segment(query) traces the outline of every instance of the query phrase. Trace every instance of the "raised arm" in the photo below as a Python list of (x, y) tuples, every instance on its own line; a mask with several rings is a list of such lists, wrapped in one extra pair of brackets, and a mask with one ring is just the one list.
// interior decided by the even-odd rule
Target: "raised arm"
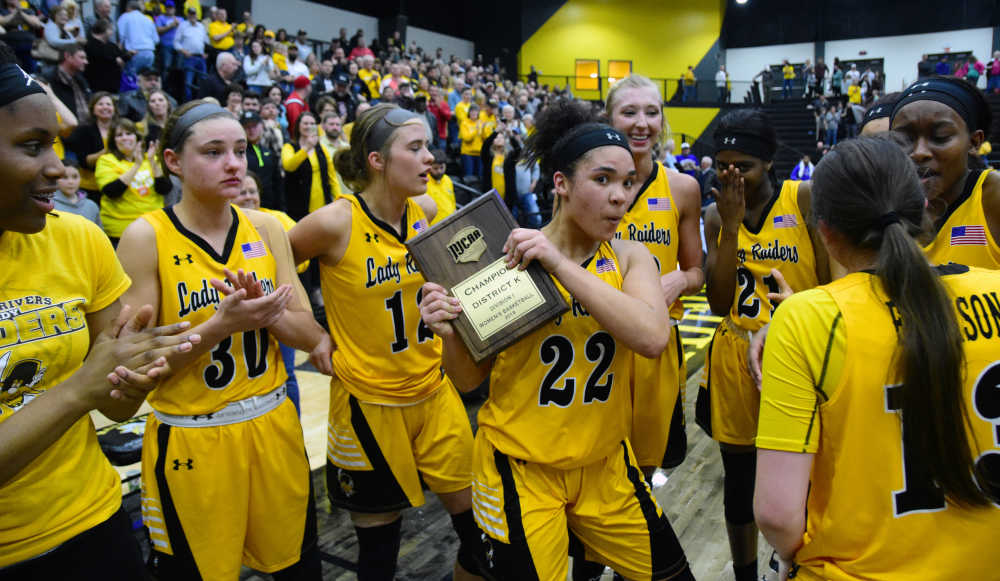
[(707, 209), (705, 217), (705, 236), (708, 253), (706, 264), (706, 293), (711, 310), (717, 315), (724, 315), (729, 312), (735, 296), (737, 271), (738, 230), (745, 214), (744, 181), (735, 168), (731, 166), (720, 173), (721, 191), (713, 191), (717, 202)]

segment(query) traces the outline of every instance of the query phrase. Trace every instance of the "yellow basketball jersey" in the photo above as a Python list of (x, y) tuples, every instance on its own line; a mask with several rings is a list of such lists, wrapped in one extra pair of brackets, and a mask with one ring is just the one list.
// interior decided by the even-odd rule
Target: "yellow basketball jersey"
[(778, 292), (778, 286), (770, 271), (776, 267), (795, 292), (815, 287), (818, 283), (813, 246), (797, 198), (799, 181), (785, 180), (780, 191), (763, 213), (761, 223), (753, 230), (741, 223), (738, 234), (736, 294), (729, 315), (737, 326), (754, 332), (769, 322), (773, 308), (767, 297), (768, 292)]
[[(616, 238), (642, 242), (652, 254), (659, 269), (660, 276), (666, 275), (677, 268), (679, 211), (672, 196), (666, 171), (660, 162), (655, 162), (652, 173), (640, 189), (619, 225)], [(670, 316), (678, 320), (683, 317), (683, 307), (678, 299), (671, 307)]]
[[(1000, 527), (1000, 508), (996, 505), (970, 511), (947, 503), (939, 488), (919, 484), (920, 458), (903, 448), (902, 431), (910, 428), (900, 414), (902, 392), (895, 354), (897, 321), (885, 306), (887, 299), (870, 275), (846, 277), (823, 287), (837, 303), (848, 339), (841, 378), (826, 402), (820, 400), (821, 443), (813, 465), (804, 541), (795, 558), (802, 567), (799, 577), (831, 579), (995, 579), (1000, 566), (993, 540)], [(939, 269), (946, 273), (941, 279), (949, 289), (957, 311), (966, 362), (965, 404), (971, 423), (969, 438), (974, 457), (997, 479), (996, 467), (1000, 465), (1000, 415), (996, 391), (1000, 378), (1000, 273), (952, 264)], [(872, 445), (872, 441), (895, 441), (891, 446)]]
[[(48, 389), (66, 380), (79, 368), (90, 347), (86, 315), (112, 306), (130, 284), (104, 232), (83, 217), (67, 213), (51, 214), (41, 232), (28, 235), (10, 231), (0, 234), (0, 256), (4, 256), (4, 268), (0, 268), (0, 423), (7, 420)], [(121, 504), (120, 479), (101, 451), (90, 415), (84, 415), (21, 471), (0, 486), (0, 568), (40, 555), (112, 516)], [(70, 384), (59, 389), (74, 389)]]
[[(207, 242), (183, 226), (171, 207), (144, 215), (156, 232), (158, 269), (161, 297), (159, 324), (164, 325), (188, 320), (193, 328), (207, 321), (215, 312), (223, 297), (209, 284), (212, 278), (225, 281), (223, 270), (252, 272), (267, 293), (274, 292), (277, 273), (276, 261), (261, 236), (242, 210), (232, 205), (233, 223), (221, 256)], [(147, 397), (154, 409), (170, 414), (185, 415), (208, 413), (219, 410), (232, 402), (270, 391), (285, 381), (287, 377), (276, 340), (265, 328), (233, 334), (184, 368), (178, 370)]]
[(933, 241), (923, 249), (933, 264), (943, 264), (953, 262), (983, 268), (1000, 269), (1000, 248), (989, 229), (983, 207), (983, 185), (991, 169), (982, 171), (975, 181), (970, 180), (971, 189), (967, 189), (949, 208)]
[(456, 211), (456, 205), (454, 187), (451, 178), (444, 174), (440, 180), (436, 180), (431, 176), (429, 176), (426, 193), (433, 199), (437, 207), (437, 211), (434, 219), (431, 224), (435, 224)]
[[(630, 366), (633, 353), (615, 339), (552, 277), (565, 300), (572, 305), (571, 310), (528, 335), (496, 356), (490, 375), (490, 397), (478, 412), (479, 429), (496, 449), (514, 458), (565, 469), (583, 466), (612, 454), (626, 437), (630, 422)], [(623, 280), (618, 259), (610, 243), (604, 242), (586, 266), (587, 270), (615, 288), (622, 289)]]
[(337, 346), (332, 361), (336, 373), (350, 393), (364, 402), (392, 405), (406, 405), (425, 399), (441, 384), (441, 342), (422, 321), (419, 311), (420, 291), (425, 281), (404, 242), (428, 226), (426, 218), (419, 205), (411, 199), (407, 200), (403, 218), (406, 236), (401, 238), (392, 227), (373, 216), (361, 197), (348, 195), (352, 213), (350, 238), (344, 256), (336, 266), (330, 267), (320, 263), (320, 275), (329, 328)]

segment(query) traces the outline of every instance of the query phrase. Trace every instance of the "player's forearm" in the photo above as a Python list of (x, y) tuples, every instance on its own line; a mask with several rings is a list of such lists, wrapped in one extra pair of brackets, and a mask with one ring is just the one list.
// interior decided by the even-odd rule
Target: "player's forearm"
[(737, 253), (737, 237), (736, 233), (728, 234), (724, 229), (719, 245), (714, 252), (714, 256), (707, 268), (706, 295), (712, 311), (717, 315), (725, 315), (731, 308), (736, 286)]
[(311, 352), (327, 333), (314, 319), (311, 312), (286, 310), (278, 322), (267, 329), (283, 344), (307, 353)]
[(474, 361), (460, 337), (455, 334), (450, 337), (443, 337), (443, 343), (442, 364), (446, 373), (456, 387), (463, 392), (471, 391), (478, 387), (488, 376), (492, 365), (492, 360), (477, 365)]

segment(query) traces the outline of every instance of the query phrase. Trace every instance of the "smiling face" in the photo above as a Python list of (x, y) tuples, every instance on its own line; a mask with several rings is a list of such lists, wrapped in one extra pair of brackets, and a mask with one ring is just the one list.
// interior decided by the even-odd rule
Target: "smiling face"
[(116, 129), (114, 137), (116, 147), (125, 158), (130, 158), (136, 147), (138, 140), (137, 134), (122, 127)]
[(391, 191), (403, 191), (407, 197), (425, 193), (431, 168), (434, 159), (428, 149), (427, 132), (423, 123), (419, 121), (411, 121), (396, 129), (391, 138), (392, 142), (383, 169), (388, 186)]
[(108, 96), (103, 96), (94, 103), (92, 114), (100, 121), (110, 121), (115, 112), (115, 107), (112, 99)]
[(240, 195), (246, 171), (246, 156), (247, 142), (244, 130), (235, 119), (215, 117), (197, 123), (193, 126), (191, 135), (183, 142), (181, 152), (170, 149), (164, 150), (164, 160), (170, 171), (180, 177), (183, 184), (183, 196), (192, 195), (203, 200), (222, 199), (232, 200)]
[(553, 178), (556, 194), (561, 199), (559, 211), (593, 240), (609, 240), (613, 237), (632, 197), (636, 172), (633, 158), (626, 149), (616, 146), (602, 146), (587, 152), (577, 163), (572, 179), (560, 172), (556, 172)]
[(66, 197), (71, 198), (76, 197), (80, 183), (80, 174), (77, 168), (72, 166), (66, 166), (64, 175), (57, 180), (57, 187)]
[(625, 134), (629, 141), (629, 145), (635, 158), (652, 155), (652, 146), (658, 139), (663, 127), (663, 116), (660, 98), (656, 90), (648, 87), (635, 87), (622, 90), (615, 95), (615, 101), (611, 114), (611, 123), (614, 128)]
[(45, 227), (47, 213), (53, 210), (52, 197), (57, 189), (57, 181), (65, 169), (52, 147), (59, 130), (55, 111), (45, 94), (33, 94), (18, 100), (0, 109), (0, 180), (5, 186), (0, 196), (0, 232), (10, 231), (28, 234), (39, 232)]
[(965, 122), (952, 108), (936, 101), (922, 100), (907, 104), (893, 117), (891, 130), (901, 139), (897, 140), (916, 165), (928, 201), (943, 197), (950, 203), (957, 195), (968, 169), (968, 155), (976, 153), (983, 140), (982, 130), (970, 133)]

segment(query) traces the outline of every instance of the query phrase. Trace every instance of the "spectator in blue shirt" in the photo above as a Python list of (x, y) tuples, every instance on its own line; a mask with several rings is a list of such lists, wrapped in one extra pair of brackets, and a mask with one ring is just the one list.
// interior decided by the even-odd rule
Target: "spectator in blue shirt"
[(939, 61), (935, 67), (935, 74), (942, 76), (947, 76), (951, 74), (951, 68), (947, 61), (945, 56), (941, 56)]
[(164, 4), (166, 13), (155, 16), (154, 22), (159, 35), (162, 70), (165, 74), (179, 63), (178, 53), (174, 47), (174, 41), (177, 29), (183, 20), (176, 15), (175, 0), (165, 0)]
[(176, 30), (173, 45), (175, 49), (182, 57), (182, 65), (185, 75), (185, 83), (184, 100), (188, 102), (193, 96), (193, 85), (196, 75), (205, 75), (207, 71), (205, 56), (205, 48), (209, 40), (205, 27), (197, 18), (196, 8), (192, 7), (187, 10), (186, 20), (180, 24)]
[(124, 49), (131, 57), (126, 65), (126, 71), (137, 77), (139, 71), (153, 66), (155, 62), (155, 48), (159, 41), (157, 29), (152, 20), (140, 11), (140, 2), (136, 0), (129, 0), (125, 13), (120, 16), (117, 24), (119, 40)]

